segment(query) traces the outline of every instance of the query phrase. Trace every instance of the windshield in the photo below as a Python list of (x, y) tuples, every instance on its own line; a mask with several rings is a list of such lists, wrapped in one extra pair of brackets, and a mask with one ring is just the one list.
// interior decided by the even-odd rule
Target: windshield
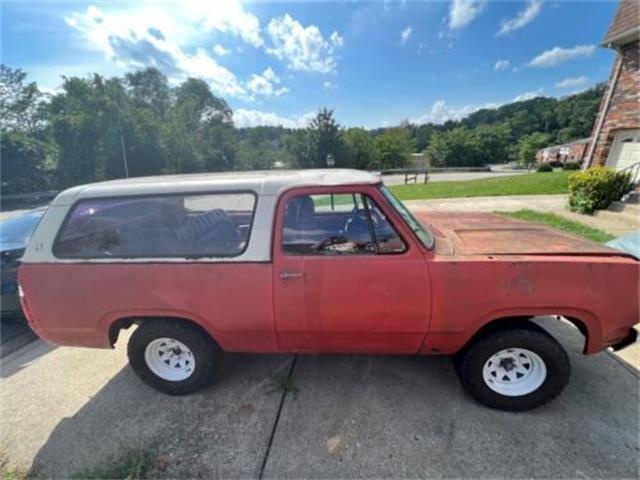
[(8, 246), (12, 248), (17, 248), (26, 247), (30, 237), (42, 216), (43, 211), (29, 212), (9, 219), (0, 223), (0, 247), (4, 249)]
[(431, 232), (418, 221), (401, 201), (395, 197), (393, 193), (384, 185), (379, 188), (389, 202), (402, 217), (424, 245), (430, 250), (433, 246), (435, 241)]

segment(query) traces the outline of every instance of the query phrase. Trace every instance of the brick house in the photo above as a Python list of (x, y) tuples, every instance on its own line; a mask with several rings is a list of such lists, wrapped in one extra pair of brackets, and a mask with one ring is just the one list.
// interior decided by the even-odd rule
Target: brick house
[(585, 166), (606, 165), (622, 170), (640, 161), (640, 0), (622, 0), (619, 5), (602, 45), (603, 47), (614, 49), (617, 53), (610, 75), (608, 85), (595, 123), (586, 157)]
[(573, 141), (566, 144), (552, 146), (541, 149), (536, 154), (536, 160), (537, 164), (548, 163), (554, 166), (558, 166), (563, 165), (567, 162), (573, 162), (581, 164), (585, 157), (590, 143), (590, 138), (586, 138)]

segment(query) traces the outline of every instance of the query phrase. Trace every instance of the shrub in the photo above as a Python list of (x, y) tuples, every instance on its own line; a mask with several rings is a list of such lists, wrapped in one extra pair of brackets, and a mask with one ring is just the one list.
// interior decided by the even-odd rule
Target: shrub
[(553, 170), (552, 166), (548, 164), (544, 163), (542, 164), (540, 164), (537, 168), (537, 172), (552, 172)]
[(570, 210), (581, 213), (591, 214), (598, 210), (605, 209), (614, 201), (619, 200), (632, 189), (630, 174), (625, 172), (617, 172), (610, 168), (599, 166), (588, 169), (584, 171), (572, 173), (568, 178), (569, 196), (569, 206)]
[(576, 170), (580, 170), (581, 166), (580, 167), (580, 163), (574, 162), (567, 162), (562, 166), (563, 170), (567, 171)]

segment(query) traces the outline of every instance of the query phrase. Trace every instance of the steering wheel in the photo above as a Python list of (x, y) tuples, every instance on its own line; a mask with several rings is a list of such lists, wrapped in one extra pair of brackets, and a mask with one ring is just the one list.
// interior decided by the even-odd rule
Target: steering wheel
[[(351, 215), (347, 220), (343, 229), (345, 233), (350, 233), (354, 235), (359, 235), (369, 236), (370, 233), (367, 215), (367, 211), (363, 209), (354, 208)], [(379, 213), (373, 209), (369, 209), (371, 218), (374, 228), (382, 223), (383, 219)]]
[[(350, 216), (345, 223), (344, 230), (346, 233), (350, 227), (354, 229), (354, 225), (366, 225), (368, 229), (367, 211), (365, 209), (361, 208), (354, 207)], [(370, 216), (374, 227), (375, 227), (382, 223), (383, 219), (381, 215), (377, 211), (373, 209), (369, 209)]]

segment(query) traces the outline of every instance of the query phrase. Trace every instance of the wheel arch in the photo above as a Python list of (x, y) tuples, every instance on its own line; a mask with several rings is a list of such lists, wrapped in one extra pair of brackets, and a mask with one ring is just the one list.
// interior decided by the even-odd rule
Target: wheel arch
[(498, 329), (513, 328), (523, 324), (521, 322), (529, 322), (532, 318), (544, 316), (550, 316), (555, 317), (559, 320), (563, 318), (573, 325), (584, 336), (584, 342), (582, 351), (585, 355), (595, 353), (600, 350), (602, 331), (600, 323), (597, 317), (591, 313), (583, 310), (569, 309), (546, 309), (543, 311), (538, 311), (534, 310), (517, 312), (496, 312), (492, 315), (485, 316), (481, 321), (477, 323), (472, 333), (465, 341), (462, 348), (464, 348), (473, 342), (478, 337), (490, 331), (494, 331)]
[(216, 345), (220, 346), (213, 333), (203, 326), (203, 323), (199, 320), (186, 315), (174, 314), (136, 314), (130, 315), (120, 316), (110, 319), (109, 323), (108, 332), (109, 343), (112, 349), (117, 341), (120, 333), (123, 329), (127, 329), (135, 324), (139, 324), (161, 320), (168, 320), (188, 324), (210, 338)]

